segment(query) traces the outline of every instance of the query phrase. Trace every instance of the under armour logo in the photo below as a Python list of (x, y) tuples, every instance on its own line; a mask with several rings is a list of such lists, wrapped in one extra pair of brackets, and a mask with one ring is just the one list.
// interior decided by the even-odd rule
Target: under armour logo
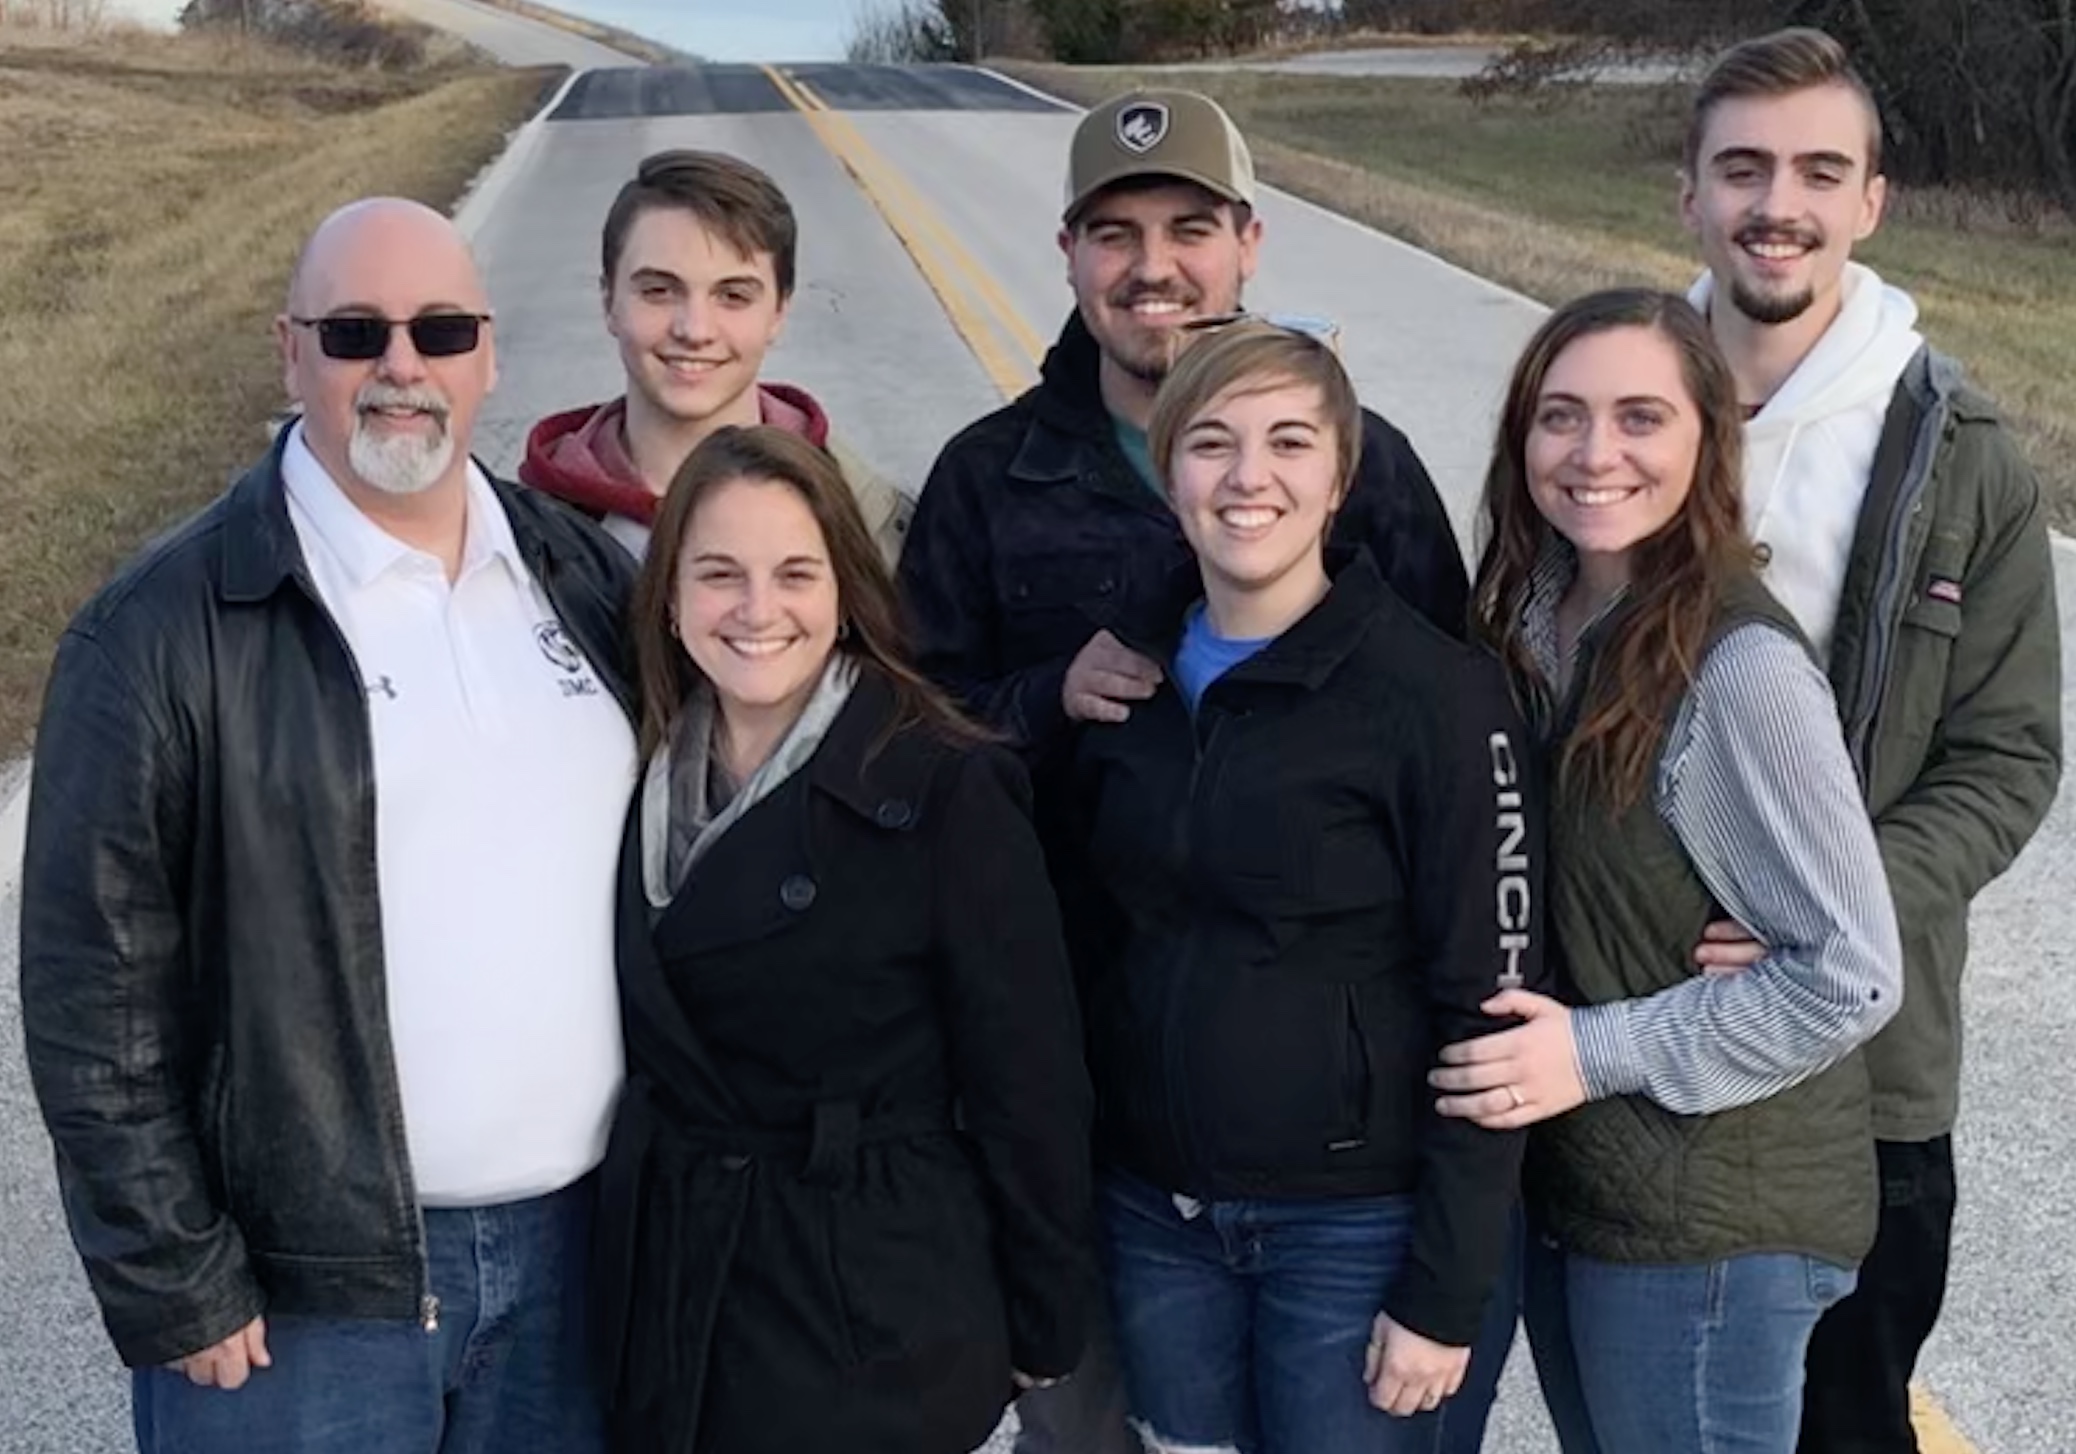
[(391, 701), (398, 700), (398, 694), (392, 679), (387, 675), (382, 675), (367, 686), (367, 695), (371, 699), (379, 693)]

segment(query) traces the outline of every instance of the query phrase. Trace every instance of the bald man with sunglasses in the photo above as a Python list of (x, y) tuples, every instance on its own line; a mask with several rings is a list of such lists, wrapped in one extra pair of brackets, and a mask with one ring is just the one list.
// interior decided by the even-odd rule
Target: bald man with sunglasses
[(376, 198), (341, 209), (315, 230), (298, 263), (277, 332), (297, 420), (227, 493), (130, 562), (75, 618), (60, 644), (38, 736), (22, 896), (22, 1001), (29, 1065), (56, 1155), (70, 1227), (117, 1352), (132, 1369), (136, 1441), (145, 1454), (396, 1449), (578, 1454), (603, 1448), (580, 1315), (591, 1184), (622, 1073), (612, 942), (612, 880), (635, 754), (618, 641), (628, 558), (591, 524), (549, 498), (491, 479), (469, 459), (471, 428), (496, 375), (495, 324), (473, 261), (448, 220), (412, 202)]

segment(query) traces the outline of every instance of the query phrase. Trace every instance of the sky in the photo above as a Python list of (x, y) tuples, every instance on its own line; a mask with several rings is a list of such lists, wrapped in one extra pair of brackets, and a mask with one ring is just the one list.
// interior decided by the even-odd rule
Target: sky
[[(620, 27), (713, 60), (800, 61), (839, 59), (858, 14), (885, 0), (560, 0), (557, 9)], [(109, 0), (109, 10), (156, 25), (172, 25), (185, 0)]]

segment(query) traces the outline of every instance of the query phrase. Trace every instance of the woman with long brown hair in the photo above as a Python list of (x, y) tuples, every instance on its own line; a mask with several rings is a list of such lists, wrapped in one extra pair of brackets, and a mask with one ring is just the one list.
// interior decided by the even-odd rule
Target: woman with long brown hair
[[(1902, 973), (1892, 904), (1826, 681), (1792, 619), (1762, 588), (1740, 520), (1741, 419), (1728, 370), (1698, 313), (1672, 294), (1623, 289), (1582, 298), (1554, 312), (1531, 341), (1513, 375), (1485, 488), (1487, 539), (1475, 589), (1474, 629), (1500, 653), (1546, 753), (1550, 787), (1550, 923), (1562, 1000), (1511, 990), (1486, 1007), (1520, 1026), (1443, 1051), (1441, 1110), (1499, 1130), (1536, 1124), (1523, 1183), (1532, 1229), (1524, 1307), (1544, 1390), (1566, 1454), (1788, 1454), (1796, 1444), (1804, 1348), (1819, 1314), (1847, 1291), (1872, 1238), (1876, 1187), (1866, 1071), (1853, 1051), (1898, 1008)], [(1765, 946), (1765, 958), (1741, 974), (1696, 975), (1691, 949), (1725, 912)]]
[(1065, 1375), (1077, 1362), (1090, 1268), (1086, 1246), (1088, 1094), (1058, 914), (1029, 818), (1022, 769), (963, 720), (907, 663), (891, 581), (838, 467), (818, 448), (774, 428), (726, 429), (686, 460), (662, 505), (631, 611), (647, 768), (630, 817), (622, 856), (618, 940), (628, 1079), (602, 1172), (596, 1258), (601, 1359), (618, 1448), (705, 1454), (840, 1449), (959, 1454), (984, 1440), (1016, 1388)]

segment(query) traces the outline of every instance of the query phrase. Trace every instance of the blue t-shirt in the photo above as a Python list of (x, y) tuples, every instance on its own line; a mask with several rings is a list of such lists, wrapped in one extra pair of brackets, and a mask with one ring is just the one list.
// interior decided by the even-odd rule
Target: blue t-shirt
[(1211, 683), (1270, 644), (1275, 638), (1226, 638), (1216, 634), (1209, 621), (1204, 602), (1199, 601), (1187, 612), (1183, 637), (1175, 662), (1177, 683), (1192, 711), (1196, 709), (1204, 692)]
[(1155, 471), (1150, 451), (1150, 441), (1148, 433), (1121, 417), (1113, 414), (1111, 418), (1116, 439), (1121, 451), (1145, 485), (1157, 495), (1165, 498), (1165, 491)]

